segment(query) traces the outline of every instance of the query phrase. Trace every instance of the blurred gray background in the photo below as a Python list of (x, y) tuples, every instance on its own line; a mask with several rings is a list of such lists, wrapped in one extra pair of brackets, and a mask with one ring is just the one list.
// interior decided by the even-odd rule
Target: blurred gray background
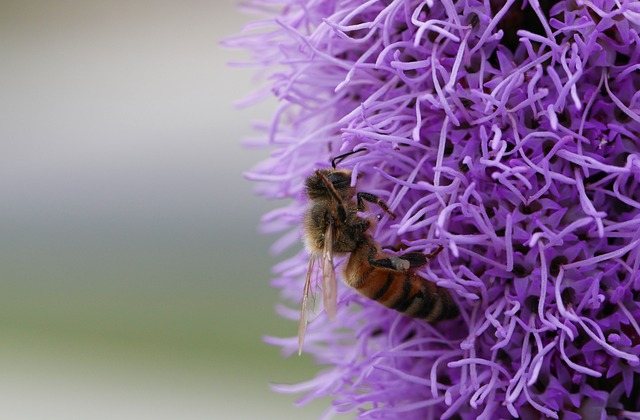
[(272, 103), (239, 112), (231, 104), (251, 91), (252, 70), (230, 70), (225, 62), (246, 59), (245, 53), (220, 49), (219, 40), (236, 33), (250, 18), (237, 12), (231, 0), (126, 0), (106, 1), (79, 0), (31, 1), (0, 1), (0, 419), (148, 419), (311, 418), (321, 411), (317, 405), (299, 411), (291, 406), (295, 397), (273, 394), (268, 387), (269, 382), (294, 382), (310, 377), (315, 369), (306, 357), (283, 360), (276, 349), (262, 343), (262, 335), (295, 335), (296, 325), (280, 320), (273, 311), (278, 295), (268, 286), (273, 259), (267, 251), (274, 238), (256, 234), (259, 216), (277, 204), (252, 195), (252, 185), (241, 176), (268, 152), (243, 150), (239, 141), (251, 133), (249, 121), (270, 115)]

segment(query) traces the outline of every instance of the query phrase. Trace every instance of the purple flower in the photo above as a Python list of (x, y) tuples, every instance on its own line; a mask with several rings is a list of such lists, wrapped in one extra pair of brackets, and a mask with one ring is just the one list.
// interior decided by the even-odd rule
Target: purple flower
[[(384, 215), (371, 235), (383, 246), (427, 253), (442, 243), (446, 249), (417, 274), (450, 290), (460, 309), (460, 317), (431, 325), (393, 312), (343, 286), (339, 287), (338, 318), (331, 323), (321, 311), (309, 325), (304, 350), (328, 368), (304, 384), (277, 387), (278, 391), (306, 393), (301, 402), (329, 395), (334, 401), (327, 413), (358, 412), (362, 418), (538, 418), (542, 415), (552, 418), (640, 418), (640, 68), (640, 4), (631, 0), (503, 1), (481, 0), (252, 0), (248, 7), (268, 16), (227, 44), (250, 50), (279, 102), (263, 144), (272, 148), (272, 156), (247, 176), (260, 182), (258, 192), (270, 198), (291, 198), (288, 205), (263, 217), (265, 231), (286, 231), (274, 249), (301, 248), (301, 219), (308, 203), (303, 190), (304, 178), (339, 154), (363, 148), (367, 151), (350, 156), (340, 164), (359, 175), (358, 190), (375, 193), (385, 200), (398, 217), (394, 222)], [(296, 321), (309, 256), (304, 250), (277, 266), (274, 283), (289, 304), (279, 309), (282, 316)], [(297, 337), (267, 340), (292, 355), (297, 349)]]

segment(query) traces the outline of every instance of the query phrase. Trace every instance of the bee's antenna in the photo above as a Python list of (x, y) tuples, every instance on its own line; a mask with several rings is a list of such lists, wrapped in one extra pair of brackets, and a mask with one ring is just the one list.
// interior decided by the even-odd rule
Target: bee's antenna
[(338, 163), (345, 159), (347, 157), (353, 154), (368, 150), (365, 148), (361, 148), (359, 149), (350, 151), (335, 157), (331, 160), (332, 168), (335, 169)]

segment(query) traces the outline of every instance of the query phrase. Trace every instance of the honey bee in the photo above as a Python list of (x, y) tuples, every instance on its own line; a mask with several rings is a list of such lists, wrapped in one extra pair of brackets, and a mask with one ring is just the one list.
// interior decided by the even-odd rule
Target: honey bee
[(374, 194), (358, 191), (351, 184), (352, 170), (334, 168), (336, 159), (332, 161), (333, 169), (318, 169), (305, 180), (306, 193), (310, 201), (310, 206), (304, 217), (304, 235), (305, 245), (311, 256), (304, 286), (298, 334), (298, 353), (301, 353), (307, 322), (307, 306), (311, 283), (311, 275), (316, 260), (321, 260), (323, 300), (326, 313), (330, 319), (335, 318), (337, 306), (337, 286), (333, 258), (334, 254), (350, 254), (345, 271), (345, 282), (359, 293), (385, 306), (408, 316), (431, 322), (456, 317), (459, 313), (457, 306), (447, 290), (423, 279), (414, 273), (413, 269), (424, 265), (443, 250), (442, 244), (431, 254), (412, 252), (397, 256), (384, 252), (369, 232), (373, 222), (357, 213), (366, 210), (366, 202), (376, 204), (393, 219), (397, 218), (384, 201)]

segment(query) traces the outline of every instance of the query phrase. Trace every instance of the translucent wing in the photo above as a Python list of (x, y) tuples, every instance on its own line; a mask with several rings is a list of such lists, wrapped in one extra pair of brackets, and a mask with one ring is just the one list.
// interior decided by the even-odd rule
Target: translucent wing
[(323, 300), (326, 313), (331, 320), (335, 319), (337, 307), (337, 284), (334, 270), (332, 245), (333, 239), (333, 224), (329, 223), (325, 234), (324, 243), (324, 247), (322, 257), (322, 269), (323, 291)]
[(311, 256), (309, 263), (307, 274), (303, 290), (303, 295), (302, 299), (301, 308), (298, 331), (298, 355), (302, 354), (301, 353), (308, 320), (308, 309), (307, 307), (310, 288), (311, 272), (312, 274), (315, 258), (316, 257)]

